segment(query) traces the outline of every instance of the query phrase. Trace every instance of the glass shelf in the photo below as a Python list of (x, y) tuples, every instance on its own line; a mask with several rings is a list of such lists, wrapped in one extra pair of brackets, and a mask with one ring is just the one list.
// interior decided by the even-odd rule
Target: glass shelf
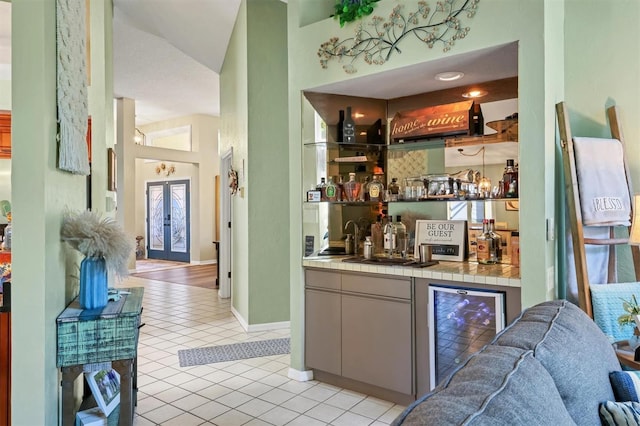
[(408, 200), (386, 201), (304, 201), (305, 204), (324, 204), (347, 205), (361, 206), (382, 204), (409, 203), (418, 203), (441, 202), (518, 202), (519, 198), (476, 198), (472, 199), (466, 198), (463, 199), (459, 198), (428, 198), (430, 199)]
[(377, 151), (381, 151), (388, 148), (388, 145), (384, 144), (365, 144), (359, 143), (351, 144), (347, 143), (327, 142), (311, 142), (307, 143), (304, 143), (304, 146), (311, 147), (336, 148), (343, 150), (358, 151), (362, 150)]

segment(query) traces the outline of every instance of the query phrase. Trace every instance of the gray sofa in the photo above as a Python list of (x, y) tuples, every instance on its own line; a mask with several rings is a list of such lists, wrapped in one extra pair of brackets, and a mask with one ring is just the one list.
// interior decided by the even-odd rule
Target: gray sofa
[(615, 400), (609, 377), (609, 372), (621, 370), (611, 343), (590, 318), (576, 306), (566, 301), (551, 301), (534, 306), (524, 311), (520, 317), (498, 335), (491, 343), (473, 355), (432, 391), (419, 399), (394, 420), (393, 425), (510, 425), (576, 425), (585, 426), (601, 424), (598, 412), (599, 402)]

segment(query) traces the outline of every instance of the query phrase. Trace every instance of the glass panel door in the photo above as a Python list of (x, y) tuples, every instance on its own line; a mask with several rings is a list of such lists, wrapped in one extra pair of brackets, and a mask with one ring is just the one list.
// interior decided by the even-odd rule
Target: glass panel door
[(153, 182), (147, 183), (147, 206), (148, 218), (147, 231), (149, 244), (148, 251), (148, 258), (189, 262), (190, 258), (189, 246), (190, 240), (190, 217), (189, 180), (178, 180), (176, 181)]

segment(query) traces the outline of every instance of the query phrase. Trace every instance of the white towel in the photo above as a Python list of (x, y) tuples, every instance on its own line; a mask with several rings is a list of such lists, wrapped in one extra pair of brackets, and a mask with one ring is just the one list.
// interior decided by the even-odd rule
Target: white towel
[(573, 137), (576, 162), (576, 167), (583, 223), (586, 226), (630, 226), (631, 207), (628, 186), (624, 166), (624, 154), (622, 144), (616, 139)]

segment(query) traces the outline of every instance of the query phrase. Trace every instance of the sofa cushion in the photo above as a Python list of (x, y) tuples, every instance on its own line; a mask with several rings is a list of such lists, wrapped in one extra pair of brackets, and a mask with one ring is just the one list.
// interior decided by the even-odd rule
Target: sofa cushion
[(636, 402), (618, 402), (606, 401), (601, 404), (599, 410), (603, 426), (640, 426), (640, 404)]
[[(542, 424), (567, 425), (575, 424), (564, 406), (553, 380), (544, 368), (533, 356), (533, 351), (516, 348), (489, 345), (474, 354), (457, 369), (432, 392), (421, 398), (409, 407), (394, 421), (393, 425), (436, 425), (440, 426), (465, 424), (477, 426), (522, 425), (538, 425)], [(597, 405), (592, 408), (597, 413)]]
[(609, 372), (620, 371), (620, 365), (608, 339), (588, 316), (576, 306), (566, 301), (552, 301), (542, 303), (524, 311), (520, 318), (500, 333), (493, 341), (494, 345), (515, 347), (534, 351), (534, 356), (545, 368), (553, 379), (567, 409), (576, 423), (582, 425), (601, 425), (597, 407), (602, 401), (615, 400), (609, 378)]
[(633, 401), (634, 402), (640, 402), (638, 397), (640, 394), (640, 378), (637, 371), (616, 371), (611, 373), (610, 374), (610, 379), (615, 398), (616, 401), (623, 402)]

